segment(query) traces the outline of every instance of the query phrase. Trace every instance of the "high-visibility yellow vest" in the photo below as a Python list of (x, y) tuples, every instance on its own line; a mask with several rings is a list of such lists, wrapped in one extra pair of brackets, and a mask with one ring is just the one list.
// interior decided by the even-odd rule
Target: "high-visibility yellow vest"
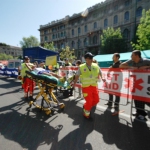
[(97, 86), (97, 83), (99, 75), (99, 69), (100, 69), (98, 65), (93, 63), (92, 62), (91, 68), (91, 72), (89, 69), (86, 64), (81, 64), (80, 67), (81, 74), (80, 77), (82, 85), (82, 87), (87, 87), (91, 85), (92, 86)]
[[(24, 77), (26, 76), (26, 71), (30, 71), (24, 62), (23, 64), (22, 62), (21, 67), (21, 76)], [(34, 65), (32, 64), (31, 64), (32, 67)], [(30, 64), (28, 65), (30, 66)]]

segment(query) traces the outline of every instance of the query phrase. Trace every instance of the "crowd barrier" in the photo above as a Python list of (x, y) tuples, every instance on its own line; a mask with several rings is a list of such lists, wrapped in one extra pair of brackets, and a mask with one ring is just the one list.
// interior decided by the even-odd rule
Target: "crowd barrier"
[(11, 77), (13, 77), (17, 78), (18, 76), (18, 69), (10, 69), (6, 68), (4, 69), (0, 69), (0, 75)]
[[(146, 102), (150, 102), (150, 70), (127, 70), (116, 68), (118, 69), (101, 68), (103, 76), (106, 80), (106, 82), (98, 81), (98, 88), (99, 92), (102, 92), (115, 95), (129, 99), (134, 99)], [(64, 67), (59, 69), (58, 73), (62, 76), (70, 77), (74, 75), (78, 68), (73, 66), (71, 67)], [(18, 70), (16, 69), (10, 69), (4, 68), (6, 69), (0, 69), (0, 74), (3, 75), (14, 77), (17, 77), (18, 75)], [(75, 85), (80, 88), (81, 86), (80, 82)]]
[[(106, 82), (102, 82), (101, 79), (99, 79), (98, 84), (98, 88), (99, 92), (102, 92), (115, 95), (126, 98), (130, 99), (134, 99), (146, 102), (150, 102), (150, 70), (127, 70), (116, 68), (117, 69), (101, 68), (103, 76), (106, 80)], [(59, 70), (59, 75), (66, 76), (67, 78), (71, 76), (76, 72), (78, 68), (76, 67), (64, 67)], [(79, 83), (76, 84), (77, 87), (81, 87), (81, 84)]]
[[(101, 68), (103, 76), (106, 80), (106, 82), (98, 81), (98, 89), (100, 93), (102, 92), (105, 94), (100, 94), (100, 98), (105, 100), (109, 100), (108, 94), (111, 94), (122, 97), (121, 98), (121, 100), (119, 104), (127, 105), (129, 100), (131, 101), (134, 99), (141, 101), (142, 101), (149, 104), (150, 102), (150, 70), (134, 70), (114, 68)], [(78, 67), (72, 66), (68, 67), (63, 67), (59, 69), (58, 73), (62, 76), (70, 77), (75, 74), (75, 73), (78, 69)], [(0, 74), (3, 75), (14, 77), (18, 77), (18, 73), (17, 69), (0, 69)], [(76, 87), (81, 88), (81, 84), (77, 82)], [(131, 107), (134, 107), (133, 102)]]

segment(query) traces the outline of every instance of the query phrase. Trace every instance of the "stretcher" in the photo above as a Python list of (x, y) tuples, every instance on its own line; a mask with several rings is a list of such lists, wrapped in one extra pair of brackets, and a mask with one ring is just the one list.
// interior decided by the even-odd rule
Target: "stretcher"
[[(69, 83), (68, 81), (64, 82), (61, 81), (55, 77), (42, 74), (41, 75), (37, 75), (37, 74), (31, 71), (26, 71), (27, 76), (31, 79), (36, 82), (40, 91), (34, 99), (29, 102), (29, 107), (31, 108), (33, 104), (36, 108), (38, 108), (43, 111), (48, 115), (49, 115), (53, 112), (59, 110), (63, 110), (65, 106), (64, 103), (60, 103), (53, 92), (53, 89), (58, 86), (65, 87), (66, 87), (70, 84)], [(42, 98), (41, 105), (38, 104), (37, 101), (41, 96)]]

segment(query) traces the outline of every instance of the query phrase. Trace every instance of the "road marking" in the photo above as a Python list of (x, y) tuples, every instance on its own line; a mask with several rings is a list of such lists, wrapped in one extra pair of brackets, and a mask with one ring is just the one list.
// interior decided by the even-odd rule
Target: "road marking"
[[(102, 106), (98, 105), (95, 107), (99, 110), (107, 111), (105, 110), (107, 110), (111, 112), (111, 109), (107, 109), (107, 107)], [(130, 115), (126, 114), (122, 112), (122, 113), (117, 114), (121, 117), (124, 117), (130, 119), (131, 119)], [(148, 120), (149, 121), (144, 121), (136, 119), (138, 121), (146, 123), (150, 128), (150, 121)], [(84, 104), (85, 100), (80, 100), (79, 102), (80, 104)], [(132, 120), (134, 120), (135, 118), (136, 117), (132, 116)], [(112, 115), (112, 117), (113, 117), (113, 116)]]

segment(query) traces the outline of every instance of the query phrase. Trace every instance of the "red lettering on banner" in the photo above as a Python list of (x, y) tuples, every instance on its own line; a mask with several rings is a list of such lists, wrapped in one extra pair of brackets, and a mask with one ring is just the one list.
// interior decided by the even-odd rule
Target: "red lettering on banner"
[(113, 74), (115, 78), (115, 81), (119, 80), (118, 79), (119, 74)]
[(130, 86), (130, 91), (134, 93), (135, 93), (136, 89), (140, 90), (140, 92), (143, 88), (143, 86), (139, 85), (144, 82), (140, 77), (140, 79), (136, 79), (136, 75), (131, 75), (130, 78), (125, 78), (125, 80), (124, 81), (128, 83), (124, 85), (126, 87), (124, 88), (129, 88)]
[(110, 83), (104, 82), (103, 85), (104, 88), (113, 89), (114, 90), (118, 90), (119, 89), (119, 85), (116, 83)]
[(112, 79), (114, 75), (114, 80), (117, 81), (118, 79), (119, 74), (112, 74), (108, 73), (107, 75), (107, 79), (109, 80), (113, 80)]
[(117, 83), (113, 83), (113, 85), (112, 89), (114, 90), (118, 90), (119, 89), (119, 85)]

